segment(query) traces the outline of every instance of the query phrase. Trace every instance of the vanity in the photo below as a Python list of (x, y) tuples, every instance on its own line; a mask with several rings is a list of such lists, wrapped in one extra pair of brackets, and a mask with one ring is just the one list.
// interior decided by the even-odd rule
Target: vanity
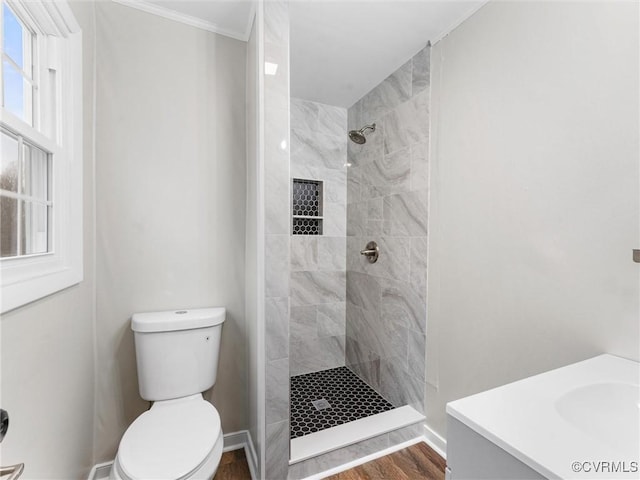
[(587, 360), (528, 378), (452, 402), (447, 404), (447, 480), (592, 479), (640, 479), (640, 363), (611, 355), (605, 354)]

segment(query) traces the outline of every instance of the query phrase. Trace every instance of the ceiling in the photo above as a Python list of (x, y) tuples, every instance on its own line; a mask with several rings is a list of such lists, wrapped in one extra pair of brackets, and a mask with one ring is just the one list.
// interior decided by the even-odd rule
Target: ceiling
[[(348, 108), (408, 60), (429, 42), (435, 43), (482, 6), (487, 0), (290, 0), (290, 24), (291, 96)], [(244, 41), (248, 39), (255, 8), (254, 2), (243, 0), (114, 0), (124, 4), (217, 33)]]
[(402, 65), (426, 45), (428, 41), (435, 43), (482, 6), (487, 1), (435, 0), (412, 1), (396, 0), (379, 1), (352, 0), (348, 1), (291, 1), (290, 6), (291, 25), (290, 30), (291, 96), (342, 107), (349, 107)]

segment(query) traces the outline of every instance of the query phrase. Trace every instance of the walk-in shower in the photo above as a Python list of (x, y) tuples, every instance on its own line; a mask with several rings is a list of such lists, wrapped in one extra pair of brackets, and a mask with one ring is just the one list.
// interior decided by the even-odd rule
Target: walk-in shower
[[(336, 456), (347, 455), (346, 448), (358, 455), (366, 438), (382, 448), (422, 435), (420, 422), (424, 420), (426, 321), (426, 291), (428, 132), (428, 77), (429, 51), (428, 46), (349, 108), (296, 97), (290, 99), (290, 231), (288, 356), (290, 405), (288, 411), (274, 403), (273, 408), (288, 414), (289, 454), (289, 473), (294, 477), (303, 477), (331, 466), (330, 452), (340, 449)], [(374, 261), (378, 246), (382, 253), (378, 262)]]

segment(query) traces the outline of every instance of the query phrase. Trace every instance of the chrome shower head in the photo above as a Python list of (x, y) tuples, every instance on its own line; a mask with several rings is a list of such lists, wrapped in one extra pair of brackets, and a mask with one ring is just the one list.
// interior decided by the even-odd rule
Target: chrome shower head
[(348, 135), (350, 140), (357, 144), (362, 144), (366, 143), (366, 139), (365, 132), (368, 130), (375, 131), (376, 127), (376, 123), (364, 126), (361, 130), (353, 130), (349, 131)]

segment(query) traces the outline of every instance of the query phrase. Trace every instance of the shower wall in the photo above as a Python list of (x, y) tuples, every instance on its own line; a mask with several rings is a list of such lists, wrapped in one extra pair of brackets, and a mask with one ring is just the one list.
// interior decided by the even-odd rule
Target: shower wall
[[(349, 167), (347, 186), (347, 243), (346, 362), (349, 367), (395, 406), (410, 405), (420, 412), (424, 412), (425, 370), (428, 183), (429, 101), (430, 89), (429, 66), (430, 47), (425, 47), (348, 110), (348, 129), (359, 129), (366, 124), (376, 123), (376, 131), (367, 134), (367, 142), (360, 146), (349, 141), (348, 150)], [(370, 264), (359, 253), (371, 239), (378, 243), (381, 254), (377, 263)]]
[(291, 173), (291, 178), (322, 181), (322, 235), (291, 235), (290, 250), (290, 376), (324, 370), (345, 365), (346, 258), (346, 190), (347, 174), (345, 166), (347, 155), (347, 111), (343, 108), (292, 98), (290, 103)]

